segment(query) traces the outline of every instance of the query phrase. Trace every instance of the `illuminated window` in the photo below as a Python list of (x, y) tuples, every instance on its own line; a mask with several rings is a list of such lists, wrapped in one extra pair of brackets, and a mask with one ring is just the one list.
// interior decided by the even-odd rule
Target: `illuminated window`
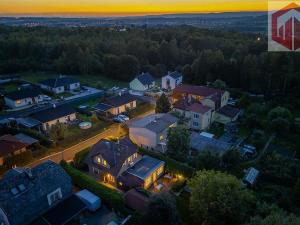
[(21, 100), (16, 100), (16, 104), (21, 104)]
[(160, 135), (160, 141), (164, 140), (164, 136), (162, 135)]
[(128, 163), (132, 162), (131, 161), (131, 157), (128, 157)]
[(106, 168), (107, 164), (106, 160), (103, 160), (103, 164)]
[(97, 160), (98, 164), (101, 164), (101, 158), (99, 157), (97, 157)]
[(162, 166), (158, 168), (156, 174), (157, 172), (157, 176), (160, 176), (158, 175), (162, 174), (163, 170), (164, 167)]
[(134, 159), (138, 158), (137, 157), (137, 153), (134, 153)]

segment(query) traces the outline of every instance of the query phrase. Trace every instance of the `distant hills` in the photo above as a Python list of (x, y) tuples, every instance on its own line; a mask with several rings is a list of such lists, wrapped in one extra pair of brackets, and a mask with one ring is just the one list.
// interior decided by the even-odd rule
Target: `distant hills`
[(227, 29), (245, 32), (252, 32), (267, 33), (267, 12), (229, 12), (227, 13), (190, 14), (176, 14), (156, 15), (142, 16), (120, 17), (82, 17), (78, 18), (60, 17), (0, 17), (0, 24), (15, 26), (44, 26), (67, 27), (85, 27), (89, 26), (108, 27), (133, 27), (131, 26), (145, 27), (180, 26), (185, 25), (213, 29)]

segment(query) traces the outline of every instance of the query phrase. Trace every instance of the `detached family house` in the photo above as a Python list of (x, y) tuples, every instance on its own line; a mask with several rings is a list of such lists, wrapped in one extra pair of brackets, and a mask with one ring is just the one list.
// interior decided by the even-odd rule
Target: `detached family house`
[(14, 109), (31, 105), (36, 104), (37, 104), (43, 101), (43, 96), (41, 92), (39, 90), (35, 89), (31, 89), (27, 88), (29, 89), (25, 89), (12, 92), (8, 93), (4, 98), (5, 102), (6, 105), (11, 108)]
[(26, 151), (26, 147), (29, 145), (20, 141), (20, 140), (13, 136), (9, 134), (6, 135), (0, 137), (0, 166), (2, 166), (4, 165), (6, 160), (11, 157), (19, 154)]
[(136, 97), (130, 94), (121, 94), (123, 95), (119, 95), (108, 98), (102, 103), (97, 104), (94, 108), (96, 112), (99, 112), (107, 114), (116, 115), (129, 111), (136, 108), (137, 104), (137, 102)]
[(80, 87), (80, 82), (72, 78), (66, 77), (61, 77), (57, 78), (53, 78), (45, 80), (44, 80), (39, 83), (41, 88), (45, 90), (49, 91), (55, 94), (63, 93), (67, 91), (70, 91), (81, 88)]
[[(103, 139), (93, 146), (85, 160), (89, 168), (89, 172), (94, 176), (105, 182), (109, 183), (120, 188), (125, 187), (141, 186), (147, 188), (159, 177), (159, 175), (163, 173), (164, 168), (163, 166), (160, 173), (158, 176), (154, 176), (155, 180), (153, 178), (153, 173), (156, 173), (156, 167), (151, 164), (147, 165), (143, 158), (137, 153), (138, 147), (134, 144), (127, 138), (123, 138), (117, 142), (115, 142)], [(136, 180), (129, 181), (129, 179), (124, 179), (124, 175), (125, 176), (133, 170), (135, 170), (132, 168), (149, 169), (150, 173), (146, 173), (142, 178), (138, 177), (135, 178), (140, 181), (136, 183)]]
[(154, 87), (155, 85), (155, 81), (151, 74), (149, 73), (143, 73), (139, 75), (136, 78), (130, 82), (130, 89), (137, 91), (146, 91)]
[(59, 106), (55, 106), (51, 108), (41, 111), (37, 112), (30, 117), (36, 121), (40, 122), (40, 126), (43, 131), (47, 131), (54, 125), (58, 123), (61, 123), (66, 124), (72, 121), (76, 120), (76, 111), (71, 107), (67, 105), (63, 105)]
[(183, 78), (182, 74), (176, 71), (172, 72), (168, 72), (168, 74), (166, 76), (162, 77), (162, 88), (164, 89), (171, 90), (175, 89), (178, 85), (182, 84)]
[(80, 214), (86, 207), (84, 203), (76, 196), (72, 194), (72, 186), (71, 179), (65, 171), (57, 164), (51, 161), (46, 161), (31, 169), (27, 168), (16, 168), (12, 169), (5, 174), (0, 181), (0, 191), (1, 195), (0, 208), (0, 224), (3, 225), (45, 225), (61, 225), (66, 224)]
[(129, 136), (131, 140), (139, 146), (149, 149), (156, 149), (161, 151), (165, 151), (165, 148), (167, 140), (168, 129), (177, 125), (177, 123), (179, 120), (178, 118), (169, 114), (153, 114), (140, 119), (136, 119), (132, 121), (128, 124), (129, 130)]

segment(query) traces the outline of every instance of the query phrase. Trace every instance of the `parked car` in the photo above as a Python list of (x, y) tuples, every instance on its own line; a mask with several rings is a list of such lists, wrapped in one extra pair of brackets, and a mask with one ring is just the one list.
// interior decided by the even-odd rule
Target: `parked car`
[(119, 118), (125, 121), (128, 121), (129, 119), (129, 117), (125, 115), (121, 114), (117, 116), (119, 117)]
[(124, 120), (118, 116), (117, 116), (113, 118), (113, 121), (119, 123), (123, 123), (126, 121)]
[(51, 101), (52, 99), (52, 98), (46, 95), (43, 95), (43, 99), (46, 101)]

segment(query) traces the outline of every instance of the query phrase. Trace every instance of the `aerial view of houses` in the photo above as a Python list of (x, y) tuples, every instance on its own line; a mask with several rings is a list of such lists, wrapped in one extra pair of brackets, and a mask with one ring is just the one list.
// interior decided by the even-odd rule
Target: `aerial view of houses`
[[(59, 0), (43, 1), (2, 0), (0, 4), (0, 225), (300, 225), (300, 82), (299, 45), (299, 6), (295, 3), (287, 4), (277, 1), (268, 13), (265, 4), (258, 0), (175, 1), (171, 2), (134, 0), (100, 2)], [(279, 20), (281, 27), (273, 27), (275, 23), (268, 23), (268, 17)], [(274, 32), (268, 37), (267, 30)]]

